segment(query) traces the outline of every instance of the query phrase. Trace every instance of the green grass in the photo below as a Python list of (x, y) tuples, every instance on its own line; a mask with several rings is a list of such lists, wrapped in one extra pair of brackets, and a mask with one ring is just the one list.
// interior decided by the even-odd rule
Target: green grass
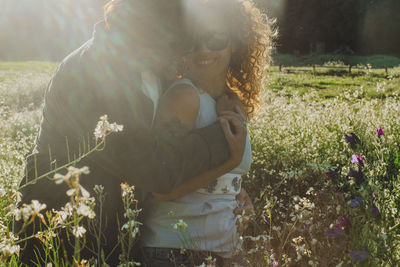
[(382, 68), (386, 67), (391, 68), (400, 66), (400, 58), (394, 56), (386, 55), (361, 56), (353, 55), (331, 54), (318, 55), (296, 56), (285, 54), (277, 54), (273, 56), (273, 61), (274, 65), (295, 66), (309, 66), (314, 64), (317, 65), (323, 65), (329, 62), (341, 62), (346, 65), (350, 65), (354, 66), (371, 64), (372, 68)]
[(22, 62), (1, 62), (0, 60), (0, 71), (10, 71), (31, 72), (48, 72), (54, 70), (57, 65), (57, 63), (51, 62), (26, 61)]
[(347, 69), (337, 68), (316, 68), (315, 74), (312, 67), (283, 67), (280, 72), (278, 67), (275, 66), (270, 68), (270, 78), (266, 88), (290, 96), (296, 93), (302, 95), (316, 91), (321, 100), (336, 97), (347, 92), (357, 94), (361, 97), (369, 99), (376, 98), (382, 98), (390, 96), (395, 96), (400, 94), (400, 67), (389, 69), (388, 74), (383, 70), (379, 69), (365, 70), (352, 70), (350, 75)]
[(40, 106), (42, 102), (44, 92), (50, 80), (52, 74), (57, 67), (57, 63), (47, 62), (0, 62), (0, 101), (1, 105), (15, 111), (21, 111), (27, 108), (32, 110)]

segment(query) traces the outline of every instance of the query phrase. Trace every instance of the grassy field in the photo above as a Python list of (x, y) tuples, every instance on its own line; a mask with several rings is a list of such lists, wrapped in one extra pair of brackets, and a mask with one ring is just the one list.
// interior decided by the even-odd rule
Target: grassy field
[(276, 65), (293, 66), (297, 67), (314, 65), (330, 65), (334, 62), (343, 65), (348, 65), (362, 67), (366, 68), (368, 64), (373, 68), (384, 68), (386, 67), (391, 68), (400, 66), (400, 58), (394, 56), (384, 55), (362, 56), (353, 55), (335, 54), (324, 54), (320, 55), (318, 54), (302, 56), (296, 56), (285, 54), (276, 54), (273, 56), (274, 64)]
[(283, 67), (280, 72), (278, 67), (274, 67), (270, 68), (271, 79), (267, 85), (267, 88), (275, 92), (285, 94), (289, 96), (295, 93), (302, 95), (315, 91), (320, 99), (334, 98), (345, 93), (358, 94), (358, 97), (367, 99), (378, 98), (383, 98), (393, 96), (397, 96), (400, 92), (400, 67), (389, 69), (387, 75), (384, 69), (370, 69), (372, 70), (363, 69), (353, 70), (350, 75), (347, 68), (323, 67), (316, 67), (315, 73), (312, 67), (306, 67)]
[[(263, 93), (260, 110), (249, 125), (254, 159), (251, 172), (244, 178), (244, 183), (254, 201), (256, 212), (251, 225), (244, 236), (245, 253), (255, 266), (395, 266), (400, 260), (400, 133), (400, 68), (390, 68), (387, 75), (383, 69), (369, 69), (353, 70), (352, 75), (335, 68), (317, 68), (315, 74), (310, 67), (298, 66), (285, 68), (271, 67), (269, 80)], [(0, 62), (0, 262), (5, 266), (18, 263), (18, 240), (9, 231), (18, 196), (15, 192), (23, 171), (25, 155), (31, 151), (39, 126), (43, 94), (57, 64), (41, 62)], [(384, 130), (377, 135), (377, 129)], [(359, 139), (353, 137), (351, 133), (356, 134)]]

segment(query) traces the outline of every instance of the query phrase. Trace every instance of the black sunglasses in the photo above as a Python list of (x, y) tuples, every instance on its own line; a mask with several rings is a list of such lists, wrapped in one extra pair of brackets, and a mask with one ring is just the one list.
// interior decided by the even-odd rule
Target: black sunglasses
[(203, 45), (209, 50), (214, 51), (219, 51), (224, 49), (229, 45), (231, 38), (231, 37), (228, 33), (216, 32), (209, 32), (209, 33), (201, 35), (200, 37), (191, 37), (187, 36), (183, 41), (181, 44), (181, 51), (185, 53), (192, 53), (196, 51)]

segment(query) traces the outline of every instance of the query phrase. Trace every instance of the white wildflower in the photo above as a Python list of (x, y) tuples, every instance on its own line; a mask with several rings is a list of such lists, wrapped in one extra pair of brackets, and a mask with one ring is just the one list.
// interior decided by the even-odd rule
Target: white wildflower
[(188, 226), (182, 219), (179, 219), (174, 225), (173, 223), (173, 228), (181, 232), (187, 231), (186, 230)]
[(104, 116), (101, 116), (99, 121), (98, 122), (94, 132), (94, 135), (96, 139), (103, 139), (110, 133), (115, 132), (119, 132), (123, 130), (123, 125), (119, 125), (114, 122), (115, 123), (109, 123), (108, 120), (108, 116), (106, 115), (102, 115)]
[(24, 221), (26, 221), (32, 216), (33, 212), (32, 207), (29, 205), (23, 204), (23, 205), (20, 209), (20, 213)]
[(4, 195), (5, 197), (6, 192), (4, 188), (0, 188), (0, 197), (1, 199)]
[(18, 237), (13, 234), (13, 233), (9, 231), (8, 226), (4, 225), (2, 221), (0, 221), (0, 262), (4, 259), (6, 259), (12, 255), (16, 255), (19, 256), (20, 246), (14, 243), (18, 240)]
[(293, 243), (297, 245), (299, 245), (301, 242), (302, 244), (303, 238), (302, 236), (298, 236), (298, 237), (292, 239)]
[(77, 207), (77, 214), (83, 216), (90, 218), (88, 219), (93, 219), (95, 216), (95, 212), (93, 211), (91, 207), (83, 203), (79, 203), (81, 204)]
[(16, 191), (11, 195), (11, 199), (12, 199), (18, 203), (19, 202), (21, 202), (22, 198), (22, 193), (18, 191)]
[(84, 227), (80, 226), (76, 225), (78, 226), (74, 226), (72, 229), (72, 232), (75, 237), (79, 238), (84, 237), (82, 236), (86, 233), (86, 229)]
[(98, 194), (102, 194), (104, 191), (104, 186), (102, 185), (95, 185), (93, 191), (94, 189), (94, 192)]
[(69, 202), (67, 202), (64, 207), (62, 207), (61, 211), (52, 210), (55, 215), (52, 219), (51, 224), (55, 227), (59, 225), (61, 225), (61, 226), (65, 225), (69, 217), (71, 217), (73, 213), (73, 209), (74, 209), (71, 203)]
[[(81, 167), (83, 168), (78, 168), (71, 166), (69, 166), (67, 170), (68, 170), (67, 174), (63, 175), (56, 173), (53, 178), (54, 179), (56, 184), (61, 184), (62, 182), (66, 182), (68, 185), (76, 180), (79, 181), (79, 177), (83, 174), (87, 175), (88, 174), (90, 173), (89, 169), (87, 166)], [(73, 180), (74, 180), (74, 181), (70, 181)]]
[(46, 230), (43, 232), (40, 231), (35, 234), (35, 237), (39, 239), (42, 243), (50, 245), (50, 243), (49, 241), (54, 237), (56, 237), (56, 234), (50, 229), (51, 230)]
[(201, 265), (195, 267), (216, 267), (216, 259), (211, 256), (209, 256), (205, 259), (206, 261), (206, 263), (203, 262)]
[(37, 200), (33, 200), (32, 199), (31, 204), (28, 205), (24, 203), (20, 208), (16, 208), (11, 212), (14, 217), (15, 220), (17, 221), (21, 220), (21, 218), (25, 221), (32, 217), (33, 219), (37, 216), (41, 218), (43, 221), (43, 215), (39, 213), (46, 208), (46, 204), (42, 204), (38, 201)]
[(7, 258), (12, 255), (17, 254), (15, 255), (19, 255), (20, 247), (19, 245), (12, 244), (8, 243), (10, 244), (2, 244), (2, 247), (0, 249), (0, 253), (6, 258)]
[(135, 187), (133, 186), (128, 185), (130, 184), (125, 183), (121, 183), (121, 193), (123, 198), (128, 197), (132, 199), (134, 198), (134, 192), (133, 194)]
[(32, 200), (31, 203), (31, 205), (33, 212), (34, 215), (38, 215), (40, 212), (42, 210), (46, 208), (46, 204), (42, 204), (38, 201), (36, 200)]

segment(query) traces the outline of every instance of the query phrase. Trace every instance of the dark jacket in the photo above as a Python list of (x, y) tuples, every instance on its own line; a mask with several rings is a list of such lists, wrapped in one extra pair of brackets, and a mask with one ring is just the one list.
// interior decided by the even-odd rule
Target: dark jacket
[[(88, 146), (88, 142), (94, 145), (93, 131), (100, 116), (107, 114), (110, 122), (116, 122), (124, 126), (122, 133), (113, 133), (106, 140), (105, 150), (93, 153), (79, 162), (77, 166), (89, 166), (90, 174), (81, 176), (81, 185), (93, 194), (92, 188), (97, 184), (104, 185), (107, 196), (104, 209), (108, 222), (106, 231), (107, 243), (105, 247), (109, 252), (117, 237), (116, 219), (118, 215), (121, 221), (122, 206), (120, 192), (120, 183), (125, 182), (136, 186), (136, 196), (140, 204), (152, 192), (167, 193), (205, 171), (218, 166), (228, 159), (229, 149), (221, 128), (216, 124), (200, 129), (182, 133), (170, 126), (153, 131), (150, 126), (153, 115), (153, 103), (140, 90), (141, 82), (140, 75), (143, 65), (130, 55), (118, 53), (119, 48), (109, 37), (107, 32), (103, 28), (104, 24), (99, 23), (92, 38), (62, 61), (51, 81), (46, 92), (42, 119), (34, 153), (27, 157), (27, 176), (22, 180), (21, 185), (42, 174), (75, 158), (84, 151), (83, 147)], [(58, 209), (68, 201), (65, 193), (67, 189), (65, 184), (57, 185), (50, 179), (42, 179), (37, 182), (22, 189), (24, 203), (29, 203), (33, 198), (45, 203), (49, 209), (54, 208)], [(60, 171), (63, 175), (66, 170)]]

